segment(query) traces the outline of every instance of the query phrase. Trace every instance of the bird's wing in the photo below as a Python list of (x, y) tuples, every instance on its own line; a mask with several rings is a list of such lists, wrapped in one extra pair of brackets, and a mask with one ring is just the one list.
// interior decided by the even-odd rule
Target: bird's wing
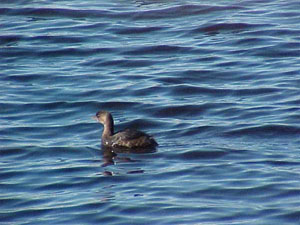
[(119, 132), (115, 134), (115, 136), (120, 138), (122, 140), (131, 140), (139, 138), (142, 136), (150, 136), (144, 133), (144, 132), (133, 129), (126, 129), (124, 130)]

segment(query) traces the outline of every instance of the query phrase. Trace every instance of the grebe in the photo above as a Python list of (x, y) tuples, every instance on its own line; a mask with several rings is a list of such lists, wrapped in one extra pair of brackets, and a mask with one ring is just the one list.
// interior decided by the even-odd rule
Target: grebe
[(104, 127), (102, 135), (102, 145), (106, 147), (119, 148), (127, 148), (131, 149), (136, 148), (154, 148), (158, 145), (156, 141), (155, 141), (153, 137), (141, 131), (140, 131), (133, 129), (127, 129), (114, 133), (114, 123), (112, 115), (109, 112), (105, 111), (99, 111), (94, 118), (95, 119), (101, 123)]

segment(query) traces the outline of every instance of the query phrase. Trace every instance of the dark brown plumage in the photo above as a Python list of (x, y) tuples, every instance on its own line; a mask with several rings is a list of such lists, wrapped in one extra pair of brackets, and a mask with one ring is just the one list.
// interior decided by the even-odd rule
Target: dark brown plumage
[(152, 148), (157, 146), (158, 145), (156, 141), (155, 141), (153, 137), (141, 131), (140, 131), (133, 129), (125, 129), (125, 130), (114, 133), (114, 123), (112, 115), (109, 112), (105, 111), (99, 111), (94, 118), (101, 123), (104, 127), (102, 135), (102, 145), (106, 147), (121, 148)]

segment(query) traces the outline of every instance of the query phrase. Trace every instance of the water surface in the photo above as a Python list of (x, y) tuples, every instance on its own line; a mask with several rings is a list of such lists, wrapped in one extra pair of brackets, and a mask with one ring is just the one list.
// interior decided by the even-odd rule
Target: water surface
[[(300, 28), (299, 1), (205, 1), (181, 0), (169, 2), (161, 0), (109, 1), (89, 1), (33, 1), (2, 1), (0, 8), (0, 68), (0, 224), (272, 224), (298, 224), (300, 220), (300, 125)], [(101, 149), (100, 142), (102, 127), (90, 118), (100, 109), (111, 111), (114, 117), (117, 130), (130, 126), (154, 135), (159, 145), (156, 152), (136, 154), (128, 153), (112, 153)]]

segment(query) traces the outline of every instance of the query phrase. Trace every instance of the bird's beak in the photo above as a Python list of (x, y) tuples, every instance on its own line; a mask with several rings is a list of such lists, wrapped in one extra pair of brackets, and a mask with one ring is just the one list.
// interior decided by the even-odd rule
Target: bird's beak
[(97, 122), (98, 120), (98, 118), (96, 116), (92, 116), (92, 119), (96, 120)]

